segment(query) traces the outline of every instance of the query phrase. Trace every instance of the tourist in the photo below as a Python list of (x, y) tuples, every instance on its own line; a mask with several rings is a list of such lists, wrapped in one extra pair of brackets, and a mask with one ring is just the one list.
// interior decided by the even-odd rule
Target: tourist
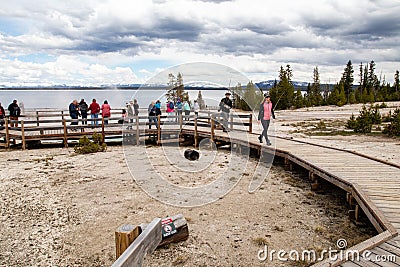
[(173, 101), (172, 102), (171, 100), (167, 102), (166, 109), (168, 120), (169, 122), (173, 122), (174, 120), (175, 107)]
[(111, 109), (110, 105), (109, 105), (107, 100), (105, 100), (101, 108), (102, 112), (102, 116), (104, 120), (104, 124), (108, 124), (108, 119), (111, 115)]
[(185, 113), (185, 120), (188, 121), (189, 119), (190, 113), (190, 109), (191, 109), (190, 105), (188, 101), (185, 101), (184, 104), (183, 109)]
[(137, 99), (134, 99), (133, 104), (134, 112), (134, 116), (138, 116), (139, 112), (139, 105)]
[(229, 92), (228, 91), (225, 95), (225, 98), (221, 99), (219, 106), (219, 110), (222, 111), (223, 125), (223, 131), (225, 132), (229, 131), (228, 126), (228, 122), (230, 110), (232, 109), (232, 102), (229, 97), (230, 97), (231, 93)]
[[(128, 116), (127, 110), (125, 109), (123, 109), (122, 112), (121, 119), (118, 120), (119, 125), (120, 124), (123, 124), (129, 121)], [(127, 130), (128, 129), (130, 129), (133, 127), (128, 126)]]
[(130, 101), (128, 101), (130, 102), (126, 104), (127, 112), (127, 114), (128, 122), (131, 123), (133, 122), (134, 114), (134, 104), (132, 100)]
[(5, 111), (0, 102), (0, 126), (3, 126), (4, 125)]
[(156, 109), (156, 116), (161, 116), (162, 112), (161, 111), (161, 101), (159, 100), (157, 100), (155, 105)]
[(18, 127), (18, 119), (21, 114), (21, 112), (20, 108), (17, 103), (17, 100), (13, 100), (13, 101), (8, 107), (9, 112), (10, 116), (10, 127)]
[(182, 119), (183, 105), (181, 101), (181, 97), (180, 99), (178, 96), (176, 104), (177, 110), (177, 116), (176, 120), (181, 119)]
[(21, 114), (25, 114), (25, 107), (23, 102), (20, 102), (19, 106), (21, 111)]
[(194, 100), (194, 107), (193, 107), (196, 118), (198, 117), (198, 115), (200, 108), (199, 104), (197, 100)]
[(158, 127), (158, 122), (156, 114), (156, 105), (155, 101), (152, 101), (149, 106), (148, 108), (149, 124), (149, 129), (151, 129), (152, 124), (153, 120), (157, 129)]
[(98, 125), (98, 115), (100, 111), (100, 106), (97, 102), (96, 99), (93, 99), (91, 104), (90, 105), (88, 109), (91, 113), (92, 125)]
[(263, 131), (261, 135), (260, 134), (258, 138), (261, 144), (263, 142), (262, 140), (263, 136), (265, 137), (267, 145), (271, 145), (270, 141), (268, 138), (267, 132), (269, 127), (271, 117), (275, 120), (275, 116), (272, 103), (270, 99), (270, 98), (269, 94), (265, 93), (264, 96), (264, 100), (260, 105), (260, 107), (258, 117), (258, 121), (261, 121), (263, 127)]
[(79, 105), (77, 101), (78, 100), (74, 100), (70, 103), (69, 108), (69, 113), (72, 120), (71, 123), (71, 125), (78, 125), (78, 121), (79, 111)]
[(81, 99), (80, 103), (79, 104), (79, 109), (82, 119), (82, 125), (88, 124), (87, 123), (88, 106), (84, 99)]

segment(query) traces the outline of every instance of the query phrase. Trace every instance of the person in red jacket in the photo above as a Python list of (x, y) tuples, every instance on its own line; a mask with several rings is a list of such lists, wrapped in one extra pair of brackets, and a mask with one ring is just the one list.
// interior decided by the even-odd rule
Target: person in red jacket
[(107, 100), (105, 100), (101, 108), (102, 112), (102, 116), (104, 119), (104, 124), (108, 124), (108, 119), (111, 115), (111, 109), (110, 105), (109, 105)]
[(98, 125), (98, 115), (100, 111), (100, 106), (96, 101), (96, 99), (93, 99), (91, 104), (90, 105), (88, 109), (91, 113), (92, 124), (93, 126), (94, 124)]

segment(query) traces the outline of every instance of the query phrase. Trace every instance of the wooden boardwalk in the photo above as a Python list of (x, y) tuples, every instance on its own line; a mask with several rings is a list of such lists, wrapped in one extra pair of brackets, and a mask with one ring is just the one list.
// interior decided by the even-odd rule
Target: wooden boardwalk
[[(159, 117), (159, 127), (163, 130), (148, 130), (145, 121), (146, 117), (142, 118), (142, 122), (137, 119), (135, 126), (130, 132), (139, 137), (143, 135), (154, 135), (161, 144), (164, 133), (173, 134), (177, 132), (181, 135), (193, 136), (193, 144), (198, 145), (201, 138), (209, 138), (215, 142), (223, 144), (230, 143), (237, 147), (248, 147), (256, 151), (267, 151), (283, 159), (287, 168), (298, 166), (307, 169), (315, 187), (323, 179), (345, 190), (351, 207), (349, 212), (356, 220), (361, 211), (366, 215), (379, 234), (353, 247), (349, 250), (357, 250), (361, 254), (365, 251), (370, 251), (369, 259), (362, 258), (346, 260), (346, 258), (333, 261), (325, 260), (314, 265), (317, 266), (400, 266), (400, 237), (397, 236), (400, 229), (400, 166), (352, 152), (291, 139), (276, 137), (273, 146), (268, 147), (264, 144), (260, 144), (257, 138), (257, 133), (253, 133), (253, 128), (252, 118), (247, 115), (239, 116), (230, 120), (233, 131), (229, 133), (222, 132), (209, 112), (208, 116), (196, 119), (191, 117), (192, 121), (186, 124), (180, 123), (165, 124), (166, 117)], [(116, 123), (104, 126), (100, 125), (92, 129), (92, 126), (75, 126), (67, 125), (68, 120), (50, 121), (58, 125), (45, 126), (39, 125), (39, 118), (37, 124), (23, 130), (14, 128), (10, 128), (8, 132), (0, 132), (0, 136), (10, 136), (22, 141), (51, 138), (60, 139), (67, 145), (69, 138), (76, 138), (99, 129), (104, 137), (111, 136), (122, 137), (123, 133), (122, 127)], [(85, 129), (80, 132), (73, 128)], [(243, 123), (243, 119), (248, 121)]]
[[(315, 264), (315, 266), (400, 266), (400, 237), (397, 236), (400, 230), (400, 167), (395, 164), (388, 164), (383, 161), (349, 151), (319, 145), (291, 139), (275, 137), (275, 148), (265, 147), (273, 152), (274, 148), (276, 155), (285, 159), (287, 165), (297, 165), (309, 171), (311, 177), (316, 185), (319, 179), (324, 179), (348, 192), (348, 197), (354, 208), (355, 217), (362, 210), (380, 234), (349, 249), (359, 251), (360, 259), (348, 257), (348, 262), (346, 259), (333, 261), (328, 260)], [(243, 134), (241, 138), (237, 134), (230, 139), (234, 143), (245, 145), (244, 140), (249, 140), (249, 146), (255, 148), (267, 145), (258, 143), (257, 134)], [(229, 139), (228, 134), (217, 131), (214, 135), (214, 139)], [(364, 251), (371, 252), (367, 259), (361, 258)]]

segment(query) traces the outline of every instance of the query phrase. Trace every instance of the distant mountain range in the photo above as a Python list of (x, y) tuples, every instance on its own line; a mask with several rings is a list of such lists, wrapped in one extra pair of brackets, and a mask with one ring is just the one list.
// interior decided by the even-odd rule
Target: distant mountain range
[[(68, 85), (25, 85), (16, 85), (10, 86), (4, 85), (0, 85), (0, 89), (22, 90), (35, 89), (40, 89), (47, 90), (51, 89), (58, 90), (71, 90), (75, 89), (96, 90), (115, 88), (118, 89), (156, 89), (165, 88), (169, 86), (165, 84), (122, 84), (110, 85), (90, 86), (74, 85), (76, 86)], [(186, 90), (213, 90), (217, 89), (222, 90), (228, 90), (228, 88), (217, 84), (208, 82), (199, 81), (197, 82), (184, 83)], [(269, 80), (267, 81), (256, 82), (255, 85), (262, 90), (268, 90), (272, 88), (276, 80)], [(295, 90), (299, 89), (303, 91), (306, 90), (309, 83), (300, 81), (293, 81), (293, 83)], [(246, 84), (241, 87), (245, 88)]]

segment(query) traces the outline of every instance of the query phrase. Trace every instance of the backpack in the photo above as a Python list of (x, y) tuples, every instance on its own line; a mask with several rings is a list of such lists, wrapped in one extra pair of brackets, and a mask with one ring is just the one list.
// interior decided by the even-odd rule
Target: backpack
[(182, 103), (180, 102), (178, 102), (177, 105), (178, 110), (182, 110)]
[(169, 107), (170, 109), (174, 109), (174, 103), (173, 102), (169, 102)]

